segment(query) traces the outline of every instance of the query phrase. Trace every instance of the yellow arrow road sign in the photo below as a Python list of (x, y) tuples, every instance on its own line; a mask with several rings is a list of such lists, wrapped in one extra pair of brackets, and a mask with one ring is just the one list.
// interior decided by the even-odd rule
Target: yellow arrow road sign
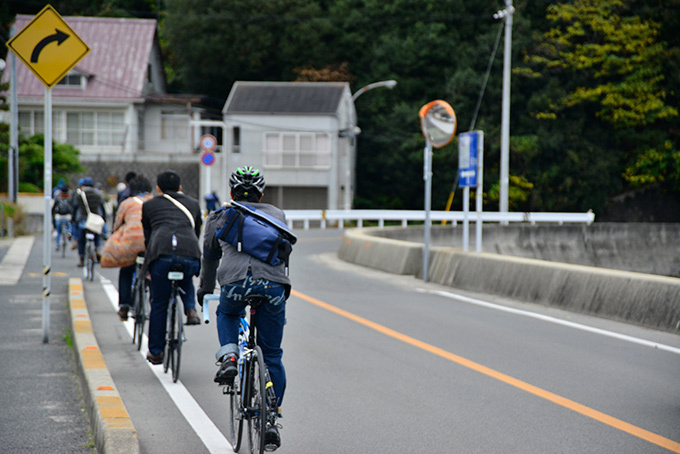
[(6, 44), (33, 72), (48, 88), (52, 88), (58, 82), (91, 50), (63, 19), (51, 5), (47, 5), (20, 31)]

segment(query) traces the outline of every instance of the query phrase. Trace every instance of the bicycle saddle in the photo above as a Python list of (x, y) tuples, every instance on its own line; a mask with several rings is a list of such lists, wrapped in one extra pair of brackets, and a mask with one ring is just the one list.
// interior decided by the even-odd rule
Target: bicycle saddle
[(184, 267), (183, 264), (179, 263), (172, 263), (169, 269), (169, 271), (184, 271)]
[(255, 308), (264, 303), (268, 302), (268, 298), (266, 296), (260, 295), (248, 295), (244, 297), (244, 303), (251, 306), (251, 307)]

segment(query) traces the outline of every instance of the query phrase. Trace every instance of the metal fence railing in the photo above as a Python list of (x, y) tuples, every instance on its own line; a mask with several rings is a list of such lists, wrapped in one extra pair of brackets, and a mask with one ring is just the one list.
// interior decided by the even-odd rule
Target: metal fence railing
[[(357, 227), (361, 228), (365, 222), (377, 223), (378, 227), (384, 227), (386, 222), (397, 223), (404, 227), (411, 223), (423, 223), (425, 219), (425, 212), (418, 210), (285, 210), (288, 225), (292, 228), (301, 225), (305, 229), (309, 229), (312, 224), (317, 225), (324, 230), (328, 225), (343, 229), (346, 223), (356, 223)], [(470, 222), (476, 222), (478, 218), (485, 223), (528, 223), (533, 225), (537, 223), (555, 223), (561, 225), (565, 223), (583, 223), (588, 225), (594, 222), (595, 214), (591, 211), (580, 213), (510, 212), (506, 213), (494, 212), (484, 212), (480, 213), (472, 212), (467, 213), (459, 211), (431, 211), (430, 216), (431, 222), (449, 221), (454, 225), (459, 222), (464, 222), (466, 218)]]

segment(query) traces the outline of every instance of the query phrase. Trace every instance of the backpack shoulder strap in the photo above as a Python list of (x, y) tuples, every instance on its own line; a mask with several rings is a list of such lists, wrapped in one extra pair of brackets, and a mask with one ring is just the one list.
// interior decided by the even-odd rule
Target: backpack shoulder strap
[(193, 229), (194, 228), (195, 230), (195, 222), (192, 215), (186, 207), (172, 197), (166, 194), (162, 195), (169, 200), (175, 205), (183, 211), (190, 221)]
[[(228, 233), (232, 228), (235, 223), (238, 222), (237, 231), (237, 249), (240, 253), (242, 251), (244, 215), (239, 210), (233, 209), (232, 212), (233, 214), (224, 227), (220, 228), (216, 231), (216, 235), (219, 235), (218, 238), (226, 242), (226, 237)], [(225, 206), (223, 211), (228, 211)]]
[(86, 209), (88, 214), (90, 213), (90, 209), (89, 204), (83, 190), (81, 190), (79, 189), (80, 194)]

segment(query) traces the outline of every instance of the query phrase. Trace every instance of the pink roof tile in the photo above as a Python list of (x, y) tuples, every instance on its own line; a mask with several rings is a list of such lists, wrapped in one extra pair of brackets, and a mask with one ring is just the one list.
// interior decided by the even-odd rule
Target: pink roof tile
[[(53, 97), (128, 99), (142, 98), (145, 80), (156, 29), (156, 21), (144, 19), (84, 17), (65, 16), (64, 20), (92, 50), (76, 65), (75, 70), (93, 77), (89, 80), (85, 91), (58, 86), (54, 86), (52, 91)], [(44, 92), (44, 84), (17, 58), (17, 96), (42, 96)], [(15, 29), (18, 32), (32, 20), (33, 16), (17, 15)], [(6, 70), (3, 79), (8, 80), (10, 71)]]

